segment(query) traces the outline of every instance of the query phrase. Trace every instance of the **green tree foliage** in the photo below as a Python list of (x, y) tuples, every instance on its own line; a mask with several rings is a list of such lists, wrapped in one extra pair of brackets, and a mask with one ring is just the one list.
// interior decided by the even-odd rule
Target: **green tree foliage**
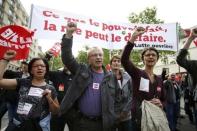
[(63, 67), (63, 62), (62, 64), (61, 56), (59, 55), (56, 57), (53, 56), (50, 60), (49, 62), (50, 70), (57, 70), (62, 67)]
[(86, 63), (87, 64), (88, 63), (87, 58), (87, 52), (89, 48), (86, 44), (84, 48), (85, 49), (80, 50), (78, 53), (78, 55), (76, 59), (79, 63)]
[[(147, 8), (138, 14), (134, 13), (131, 13), (129, 16), (129, 20), (131, 23), (146, 24), (157, 24), (164, 23), (164, 21), (159, 19), (156, 17), (157, 13), (157, 11), (156, 7), (152, 7), (154, 8)], [(143, 66), (141, 59), (141, 55), (139, 55), (141, 51), (139, 50), (133, 52), (131, 58), (135, 64), (136, 66), (141, 67)], [(174, 54), (174, 52), (170, 51), (159, 51), (160, 53), (160, 58), (163, 63), (167, 64), (168, 60), (167, 61), (166, 55), (170, 54)]]
[(86, 63), (87, 64), (88, 63), (87, 58), (87, 49), (86, 51), (82, 50), (80, 51), (79, 52), (79, 53), (76, 59), (78, 62), (82, 63)]
[(147, 8), (138, 14), (134, 13), (131, 13), (129, 16), (129, 20), (131, 23), (135, 23), (148, 24), (156, 24), (163, 23), (165, 22), (157, 18), (156, 17), (157, 11), (156, 7), (152, 7), (154, 8)]
[(104, 65), (105, 65), (109, 64), (110, 58), (110, 51), (107, 49), (103, 49), (104, 55), (104, 60), (103, 61)]

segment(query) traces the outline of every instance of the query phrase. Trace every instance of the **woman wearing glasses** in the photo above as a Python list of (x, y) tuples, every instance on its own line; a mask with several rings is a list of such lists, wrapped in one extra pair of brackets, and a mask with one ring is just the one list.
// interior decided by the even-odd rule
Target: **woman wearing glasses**
[(39, 58), (35, 58), (30, 61), (28, 66), (28, 70), (30, 74), (30, 79), (23, 78), (17, 79), (3, 79), (3, 75), (7, 65), (9, 61), (15, 57), (16, 53), (16, 52), (12, 50), (8, 50), (0, 61), (0, 87), (7, 89), (14, 89), (18, 91), (19, 95), (19, 97), (16, 118), (15, 117), (13, 121), (14, 125), (12, 130), (11, 128), (10, 131), (20, 130), (25, 130), (50, 131), (50, 112), (54, 114), (58, 112), (59, 106), (55, 89), (53, 86), (49, 85), (45, 82), (45, 78), (49, 70), (49, 66), (47, 62), (43, 59)]
[(131, 77), (133, 82), (133, 89), (132, 110), (132, 119), (136, 124), (137, 131), (139, 131), (141, 126), (141, 116), (142, 114), (141, 109), (141, 105), (143, 100), (147, 100), (161, 108), (163, 108), (164, 96), (164, 92), (162, 80), (161, 78), (154, 74), (153, 70), (155, 65), (159, 58), (159, 54), (157, 50), (156, 49), (152, 47), (146, 48), (144, 49), (141, 55), (141, 58), (144, 64), (145, 68), (144, 70), (140, 69), (133, 64), (132, 60), (129, 59), (130, 54), (135, 44), (136, 39), (140, 36), (146, 31), (143, 27), (138, 27), (134, 32), (129, 40), (126, 45), (124, 49), (123, 53), (121, 57), (121, 62), (124, 68), (128, 73)]

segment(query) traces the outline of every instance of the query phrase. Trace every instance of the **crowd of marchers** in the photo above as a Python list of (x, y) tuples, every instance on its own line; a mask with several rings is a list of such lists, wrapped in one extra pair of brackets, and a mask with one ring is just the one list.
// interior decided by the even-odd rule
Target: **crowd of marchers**
[(197, 60), (187, 60), (188, 49), (193, 40), (197, 37), (196, 29), (192, 29), (190, 35), (185, 43), (183, 48), (179, 51), (176, 59), (178, 64), (182, 67), (186, 69), (186, 73), (177, 78), (176, 74), (172, 73), (168, 73), (164, 69), (161, 75), (156, 75), (153, 70), (159, 58), (159, 51), (153, 47), (147, 47), (139, 54), (144, 65), (144, 69), (138, 68), (130, 57), (135, 46), (137, 39), (143, 35), (146, 31), (143, 27), (138, 27), (132, 34), (125, 46), (121, 54), (112, 56), (110, 62), (110, 70), (106, 70), (103, 61), (104, 53), (101, 47), (91, 47), (87, 52), (87, 58), (88, 64), (80, 63), (75, 59), (72, 53), (73, 35), (77, 29), (77, 25), (73, 22), (68, 23), (66, 31), (62, 38), (61, 47), (61, 56), (64, 66), (63, 70), (54, 71), (50, 71), (48, 62), (52, 56), (47, 54), (45, 58), (34, 58), (28, 63), (24, 61), (21, 63), (21, 67), (19, 71), (6, 70), (9, 62), (16, 56), (17, 52), (13, 50), (7, 50), (0, 62), (0, 85), (1, 89), (0, 96), (0, 117), (2, 118), (7, 110), (9, 122), (5, 131), (64, 131), (66, 123), (70, 131), (177, 131), (177, 121), (180, 117), (180, 103), (181, 97), (184, 97), (184, 105), (185, 111), (188, 116), (191, 123), (197, 126)]

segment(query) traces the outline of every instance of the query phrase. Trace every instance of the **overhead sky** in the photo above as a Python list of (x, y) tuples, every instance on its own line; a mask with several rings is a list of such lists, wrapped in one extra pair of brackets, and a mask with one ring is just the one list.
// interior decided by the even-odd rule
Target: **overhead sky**
[[(129, 14), (133, 12), (138, 13), (142, 11), (148, 7), (152, 8), (151, 7), (155, 6), (157, 9), (157, 18), (161, 19), (162, 20), (166, 23), (173, 23), (177, 22), (180, 23), (182, 28), (189, 28), (197, 25), (197, 12), (196, 14), (197, 6), (197, 0), (20, 0), (22, 3), (28, 14), (30, 14), (31, 3), (32, 4), (33, 4), (63, 11), (85, 16), (93, 16), (99, 19), (108, 20), (110, 21), (127, 23)], [(50, 46), (44, 47), (46, 46), (42, 46), (44, 51), (46, 51)], [(46, 44), (41, 44), (44, 45)]]

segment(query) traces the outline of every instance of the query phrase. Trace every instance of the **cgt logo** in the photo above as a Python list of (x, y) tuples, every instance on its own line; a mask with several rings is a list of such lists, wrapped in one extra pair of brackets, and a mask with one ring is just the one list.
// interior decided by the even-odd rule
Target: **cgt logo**
[(16, 25), (7, 25), (9, 26), (5, 26), (1, 28), (0, 29), (0, 48), (1, 52), (0, 53), (0, 58), (2, 58), (5, 51), (7, 51), (9, 49), (15, 50), (17, 53), (15, 59), (16, 60), (26, 59), (28, 56), (29, 52), (29, 48), (32, 43), (32, 37), (34, 33), (34, 32), (31, 31), (23, 27)]

